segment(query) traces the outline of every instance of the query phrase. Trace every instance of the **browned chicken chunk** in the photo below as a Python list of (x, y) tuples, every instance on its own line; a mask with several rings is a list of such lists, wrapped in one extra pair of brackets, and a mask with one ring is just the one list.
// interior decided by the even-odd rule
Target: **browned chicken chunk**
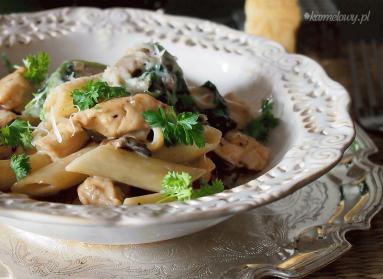
[(8, 124), (12, 121), (17, 117), (15, 113), (5, 110), (0, 108), (0, 128), (3, 127)]
[(53, 129), (50, 129), (49, 133), (41, 133), (41, 129), (34, 132), (35, 137), (33, 143), (38, 151), (44, 152), (53, 158), (60, 157), (64, 157), (77, 151), (81, 149), (86, 143), (88, 139), (88, 135), (84, 129), (77, 123), (68, 119), (62, 118), (57, 125), (58, 135), (54, 133)]
[(73, 120), (78, 122), (86, 129), (94, 131), (106, 137), (115, 138), (120, 137), (133, 131), (149, 128), (145, 122), (142, 113), (147, 110), (156, 110), (160, 106), (165, 106), (164, 104), (147, 94), (138, 94), (133, 96), (113, 99), (99, 104), (92, 108), (79, 112), (74, 115)]
[(79, 186), (77, 190), (79, 198), (82, 204), (87, 205), (96, 205), (117, 206), (122, 204), (123, 198), (123, 194), (120, 188), (113, 183), (110, 179), (96, 176), (88, 178)]
[(23, 110), (25, 105), (32, 99), (32, 94), (34, 89), (28, 80), (25, 79), (23, 75), (25, 71), (25, 68), (21, 67), (17, 69), (17, 70), (1, 79), (0, 82), (0, 105), (8, 110), (13, 110), (19, 112)]
[(230, 118), (234, 120), (235, 123), (236, 121), (237, 127), (238, 129), (242, 129), (245, 128), (251, 118), (249, 107), (234, 94), (230, 93), (224, 96), (229, 112)]
[(236, 167), (244, 167), (250, 170), (260, 171), (260, 170), (264, 169), (268, 162), (269, 154), (269, 149), (261, 144), (257, 142), (257, 140), (238, 131), (230, 131), (221, 139), (221, 143), (219, 145), (214, 151), (218, 156), (230, 163)]

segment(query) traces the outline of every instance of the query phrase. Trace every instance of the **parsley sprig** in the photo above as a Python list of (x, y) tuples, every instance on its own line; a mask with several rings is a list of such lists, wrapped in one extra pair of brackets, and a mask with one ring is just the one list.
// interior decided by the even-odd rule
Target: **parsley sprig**
[(33, 148), (31, 143), (33, 138), (31, 125), (27, 121), (20, 119), (16, 119), (9, 125), (3, 126), (5, 127), (0, 128), (0, 145), (10, 146), (12, 147), (21, 146), (27, 149)]
[(178, 200), (183, 201), (190, 200), (192, 196), (193, 190), (191, 186), (192, 182), (192, 177), (188, 173), (184, 172), (178, 172), (172, 171), (167, 173), (163, 179), (162, 184), (162, 189), (161, 193), (167, 198), (174, 198)]
[(214, 180), (211, 185), (203, 181), (199, 189), (193, 189), (192, 184), (192, 177), (188, 173), (184, 172), (179, 172), (171, 171), (163, 178), (162, 185), (162, 189), (161, 193), (165, 197), (158, 202), (163, 202), (168, 200), (172, 200), (187, 201), (187, 200), (199, 198), (204, 196), (213, 195), (220, 192), (224, 191), (224, 186), (221, 180)]
[(202, 124), (199, 121), (199, 114), (190, 112), (184, 112), (177, 114), (173, 107), (169, 107), (166, 111), (160, 107), (159, 107), (157, 111), (146, 110), (143, 114), (143, 116), (146, 122), (152, 127), (157, 127), (162, 128), (165, 140), (166, 145), (170, 146), (171, 145), (180, 144), (191, 145), (195, 144), (197, 147), (201, 148), (205, 146), (204, 132)]
[(213, 181), (212, 180), (212, 184), (208, 184), (207, 182), (203, 181), (199, 189), (197, 189), (193, 190), (192, 199), (200, 198), (201, 197), (206, 196), (213, 195), (220, 192), (224, 191), (224, 185), (222, 181), (217, 179)]
[(115, 87), (109, 86), (107, 82), (101, 81), (90, 81), (81, 89), (76, 89), (72, 92), (73, 104), (81, 110), (89, 109), (93, 107), (97, 104), (101, 102), (109, 100), (115, 98), (124, 97), (130, 95), (123, 87)]
[(45, 79), (48, 72), (49, 62), (50, 64), (50, 59), (47, 53), (45, 52), (41, 52), (34, 55), (30, 55), (26, 56), (23, 60), (23, 62), (26, 68), (26, 70), (24, 74), (24, 77), (31, 82), (36, 85), (40, 85)]
[(273, 107), (272, 101), (268, 99), (264, 99), (262, 103), (261, 108), (261, 114), (256, 118), (251, 121), (246, 128), (246, 132), (251, 136), (262, 142), (266, 142), (270, 131), (271, 130), (279, 125), (279, 119), (274, 116), (272, 111)]
[(13, 154), (11, 157), (11, 161), (10, 166), (14, 172), (16, 176), (17, 181), (21, 180), (29, 174), (31, 169), (30, 160), (28, 156), (24, 154)]

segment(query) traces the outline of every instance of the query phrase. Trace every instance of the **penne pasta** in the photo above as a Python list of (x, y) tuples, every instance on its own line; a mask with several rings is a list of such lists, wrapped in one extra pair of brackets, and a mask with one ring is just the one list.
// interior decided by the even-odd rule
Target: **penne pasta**
[(84, 148), (62, 159), (56, 161), (42, 168), (16, 183), (11, 188), (12, 192), (26, 194), (33, 197), (41, 197), (55, 194), (62, 190), (67, 189), (80, 183), (85, 180), (87, 176), (79, 173), (75, 173), (66, 171), (65, 167), (74, 160), (92, 150), (94, 146)]
[(159, 192), (162, 187), (162, 179), (170, 170), (189, 173), (192, 177), (195, 180), (206, 174), (206, 170), (178, 164), (157, 159), (144, 157), (133, 152), (114, 148), (112, 145), (103, 145), (87, 153), (70, 163), (66, 168), (67, 171), (81, 173), (91, 176), (100, 176), (109, 178), (116, 181), (154, 192)]
[[(122, 205), (140, 205), (145, 204), (156, 203), (163, 199), (163, 195), (160, 193), (153, 193), (155, 194), (150, 194), (133, 197), (127, 198), (126, 197)], [(170, 201), (172, 200), (167, 200)]]
[(202, 169), (206, 169), (206, 174), (201, 178), (208, 182), (211, 178), (211, 173), (216, 167), (214, 163), (210, 158), (205, 155), (189, 163), (188, 165), (194, 167), (200, 168)]
[(153, 140), (147, 144), (147, 148), (152, 152), (158, 150), (162, 147), (164, 146), (164, 138), (163, 134), (162, 129), (157, 127), (158, 128), (152, 128), (153, 136)]
[[(10, 189), (12, 185), (16, 182), (16, 177), (14, 172), (11, 168), (10, 166), (11, 160), (0, 160), (0, 190), (2, 191), (6, 191)], [(49, 156), (44, 154), (36, 153), (34, 154), (29, 156), (30, 160), (31, 168), (31, 175), (39, 169), (51, 163), (51, 160)]]
[(222, 134), (219, 130), (214, 128), (210, 126), (205, 126), (204, 134), (205, 138), (205, 146), (201, 148), (194, 145), (183, 145), (181, 144), (169, 147), (164, 146), (159, 150), (153, 153), (153, 157), (156, 158), (176, 163), (183, 163), (192, 161), (215, 149), (218, 145), (221, 139)]

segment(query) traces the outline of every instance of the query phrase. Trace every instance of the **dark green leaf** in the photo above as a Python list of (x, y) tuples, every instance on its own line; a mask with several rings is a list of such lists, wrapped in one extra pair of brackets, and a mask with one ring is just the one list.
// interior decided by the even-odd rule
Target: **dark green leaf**
[(256, 118), (251, 121), (246, 128), (246, 133), (255, 138), (259, 141), (263, 142), (267, 141), (269, 133), (273, 128), (277, 127), (279, 123), (279, 119), (274, 116), (272, 112), (273, 104), (271, 100), (265, 99), (267, 100), (263, 100), (261, 107), (261, 114)]
[(4, 51), (1, 55), (2, 60), (4, 65), (6, 68), (8, 72), (8, 73), (12, 73), (15, 69), (15, 65), (11, 63), (6, 53)]
[(200, 197), (212, 195), (219, 193), (223, 191), (224, 191), (224, 185), (222, 181), (217, 179), (213, 181), (212, 184), (207, 184), (209, 183), (203, 182), (200, 187), (200, 188), (193, 191), (192, 199), (200, 198)]

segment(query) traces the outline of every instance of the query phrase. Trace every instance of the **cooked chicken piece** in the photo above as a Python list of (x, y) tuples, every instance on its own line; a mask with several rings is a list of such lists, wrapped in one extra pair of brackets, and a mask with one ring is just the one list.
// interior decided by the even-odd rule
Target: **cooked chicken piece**
[[(0, 128), (3, 127), (8, 124), (12, 121), (17, 117), (15, 113), (5, 110), (0, 108)], [(0, 93), (1, 95), (1, 91)]]
[(237, 127), (238, 129), (242, 129), (245, 128), (251, 118), (250, 110), (246, 103), (240, 100), (239, 99), (235, 94), (231, 93), (230, 93), (224, 96), (229, 112), (230, 118), (234, 120), (235, 123), (236, 121)]
[(86, 143), (88, 139), (88, 134), (79, 124), (74, 121), (65, 118), (61, 118), (57, 124), (56, 134), (52, 128), (49, 129), (49, 133), (44, 132), (45, 128), (36, 129), (34, 132), (34, 139), (33, 143), (37, 150), (45, 153), (52, 157), (52, 159), (56, 159), (58, 157), (64, 157), (77, 151), (81, 149)]
[(120, 188), (113, 183), (110, 179), (96, 176), (88, 178), (79, 186), (77, 190), (79, 198), (82, 204), (87, 205), (97, 205), (116, 206), (121, 205), (124, 197), (122, 192)]
[(152, 45), (144, 44), (142, 46), (128, 50), (125, 56), (124, 56), (113, 66), (106, 69), (103, 75), (103, 79), (113, 86), (122, 86), (126, 88), (128, 92), (134, 93), (143, 92), (148, 90), (149, 84), (147, 80), (136, 78), (141, 75), (145, 67), (158, 63), (159, 56), (154, 54), (154, 50), (152, 49)]
[(257, 140), (238, 131), (230, 131), (221, 139), (221, 143), (219, 145), (214, 151), (218, 156), (227, 161), (236, 167), (244, 167), (250, 170), (260, 171), (260, 170), (264, 169), (268, 162), (269, 154), (269, 149), (261, 144), (257, 142)]
[(93, 108), (76, 113), (73, 117), (73, 120), (78, 122), (86, 129), (95, 131), (104, 136), (114, 138), (120, 137), (133, 131), (149, 128), (142, 115), (145, 110), (156, 110), (160, 106), (165, 107), (165, 105), (154, 98), (147, 94), (138, 94), (133, 96), (113, 99), (102, 103), (100, 103)]
[(98, 79), (99, 75), (78, 78), (74, 80), (66, 82), (52, 89), (51, 90), (44, 104), (43, 110), (44, 110), (45, 117), (49, 122), (51, 117), (59, 118), (62, 117), (69, 117), (73, 113), (79, 111), (73, 104), (72, 93), (75, 89), (79, 89), (83, 87), (90, 81)]
[(32, 84), (27, 80), (24, 77), (25, 68), (21, 67), (17, 69), (17, 70), (1, 79), (0, 82), (0, 105), (9, 110), (14, 110), (20, 113), (24, 108), (24, 106), (33, 98), (32, 94), (34, 89)]

